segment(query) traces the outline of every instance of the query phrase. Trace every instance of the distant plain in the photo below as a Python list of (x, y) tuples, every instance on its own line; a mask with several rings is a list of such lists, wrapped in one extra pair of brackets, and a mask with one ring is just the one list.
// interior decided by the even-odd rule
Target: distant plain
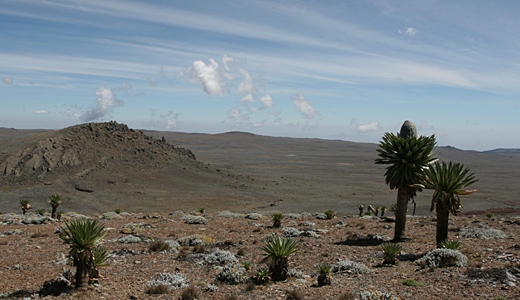
[[(263, 212), (279, 211), (288, 212), (322, 212), (329, 209), (336, 211), (340, 215), (356, 215), (358, 205), (389, 206), (396, 200), (396, 192), (389, 189), (384, 180), (385, 166), (375, 164), (377, 144), (361, 143), (338, 140), (308, 139), (261, 136), (243, 132), (233, 132), (214, 135), (151, 131), (143, 130), (144, 134), (177, 146), (190, 149), (197, 158), (198, 164), (176, 165), (135, 169), (124, 168), (98, 169), (89, 177), (82, 178), (85, 184), (93, 188), (93, 192), (85, 193), (75, 189), (69, 173), (55, 174), (52, 181), (14, 184), (0, 178), (0, 212), (20, 211), (18, 203), (21, 199), (29, 199), (35, 208), (49, 208), (45, 201), (49, 195), (57, 193), (63, 195), (64, 201), (60, 209), (89, 213), (112, 211), (116, 209), (142, 213), (197, 210), (203, 207), (207, 210), (219, 211), (228, 210), (240, 212), (256, 211)], [(520, 175), (520, 155), (513, 152), (500, 154), (461, 150), (451, 147), (437, 147), (436, 152), (440, 160), (460, 162), (471, 169), (479, 180), (473, 187), (479, 190), (476, 194), (462, 197), (463, 214), (482, 214), (489, 211), (498, 214), (518, 213), (520, 209), (520, 188), (518, 182)], [(55, 131), (33, 130), (20, 130), (0, 128), (0, 162), (40, 139), (52, 136)], [(429, 215), (431, 192), (425, 190), (416, 197), (418, 215)]]

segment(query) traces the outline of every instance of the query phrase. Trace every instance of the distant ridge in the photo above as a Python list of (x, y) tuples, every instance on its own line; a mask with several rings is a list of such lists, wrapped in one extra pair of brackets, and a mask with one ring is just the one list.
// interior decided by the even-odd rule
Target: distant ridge
[(498, 148), (496, 149), (483, 151), (483, 153), (500, 154), (520, 154), (520, 149), (518, 148)]

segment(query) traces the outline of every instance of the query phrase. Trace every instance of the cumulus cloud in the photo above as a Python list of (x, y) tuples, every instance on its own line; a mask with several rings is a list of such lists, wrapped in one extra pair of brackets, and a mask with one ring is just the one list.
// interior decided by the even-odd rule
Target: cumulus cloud
[(410, 27), (409, 27), (404, 30), (398, 30), (398, 33), (403, 35), (407, 35), (408, 36), (413, 37), (418, 33), (417, 29)]
[(304, 95), (300, 93), (293, 100), (297, 110), (301, 113), (306, 117), (311, 119), (315, 117), (316, 112), (314, 108), (310, 102), (306, 99), (305, 99)]
[(97, 102), (95, 106), (85, 113), (80, 117), (82, 121), (86, 121), (86, 122), (102, 118), (112, 111), (114, 108), (119, 107), (124, 105), (124, 102), (116, 97), (115, 93), (108, 87), (99, 87), (96, 92)]
[(358, 125), (357, 130), (361, 133), (366, 133), (375, 131), (379, 129), (380, 127), (380, 123), (376, 121), (371, 121), (373, 122), (365, 123), (367, 124)]
[(245, 114), (243, 114), (241, 110), (238, 108), (234, 108), (230, 110), (227, 113), (228, 116), (231, 121), (241, 121), (248, 120), (249, 118), (249, 116)]
[(46, 110), (38, 110), (34, 111), (34, 114), (46, 114), (50, 113)]
[(247, 95), (240, 99), (240, 103), (244, 104), (248, 103), (252, 103), (255, 102), (254, 98), (253, 98), (252, 94), (247, 94)]
[(191, 80), (197, 82), (201, 83), (205, 92), (210, 96), (217, 95), (222, 95), (224, 88), (224, 83), (221, 79), (219, 67), (218, 63), (214, 59), (210, 59), (208, 64), (207, 64), (200, 60), (193, 62), (189, 69), (191, 76)]
[(270, 95), (267, 94), (260, 98), (260, 100), (264, 108), (269, 108), (273, 107), (273, 101)]
[(240, 83), (239, 88), (238, 86), (238, 91), (242, 93), (250, 93), (255, 91), (255, 89), (252, 78), (249, 73), (245, 70), (241, 68), (240, 67), (239, 71), (243, 76), (244, 77), (244, 81)]
[(8, 77), (4, 77), (2, 80), (5, 84), (12, 85), (13, 83), (12, 79)]
[(168, 130), (171, 130), (177, 127), (178, 126), (179, 116), (178, 114), (173, 114), (175, 113), (171, 112), (170, 113), (164, 116), (166, 124), (165, 128)]

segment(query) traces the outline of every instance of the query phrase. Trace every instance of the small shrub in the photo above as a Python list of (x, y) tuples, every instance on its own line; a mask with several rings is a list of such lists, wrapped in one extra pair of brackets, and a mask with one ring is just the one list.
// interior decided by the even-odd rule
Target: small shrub
[(384, 260), (383, 264), (385, 264), (396, 265), (398, 261), (397, 258), (400, 253), (402, 249), (402, 247), (397, 243), (382, 243), (381, 246), (383, 253)]
[(184, 290), (183, 291), (180, 297), (180, 300), (196, 300), (200, 298), (200, 296), (197, 290), (193, 287), (189, 287)]
[(446, 240), (440, 243), (440, 247), (445, 249), (458, 250), (461, 244), (459, 241), (450, 240)]
[(273, 227), (275, 228), (279, 228), (281, 227), (281, 223), (284, 218), (284, 215), (281, 213), (275, 213), (272, 215), (273, 223)]
[(249, 271), (251, 267), (251, 263), (248, 261), (244, 261), (243, 260), (242, 265), (246, 270), (247, 271)]
[(361, 291), (360, 293), (359, 291), (360, 298), (358, 299), (363, 300), (399, 300), (401, 299), (389, 293), (386, 293), (378, 291)]
[(296, 228), (288, 227), (286, 229), (285, 227), (283, 234), (284, 236), (289, 238), (292, 237), (298, 237), (302, 232)]
[(185, 216), (181, 219), (183, 220), (188, 224), (206, 224), (207, 222), (206, 218), (202, 216), (198, 216), (189, 215)]
[(331, 210), (327, 210), (323, 213), (325, 214), (327, 219), (331, 219), (335, 217), (336, 213), (336, 212)]
[(37, 214), (42, 216), (46, 214), (48, 212), (44, 209), (40, 209), (36, 210), (36, 212)]
[(201, 208), (199, 208), (199, 213), (204, 214), (205, 212), (205, 208), (203, 207)]
[(269, 280), (270, 279), (268, 270), (264, 268), (257, 270), (254, 277), (253, 276), (253, 281), (258, 285), (262, 285), (266, 284)]
[(429, 252), (424, 256), (416, 261), (416, 262), (420, 267), (425, 268), (452, 267), (450, 266), (459, 267), (463, 267), (467, 266), (467, 257), (457, 250), (446, 249), (438, 248), (440, 249), (435, 249)]
[(356, 300), (356, 299), (355, 295), (351, 292), (346, 292), (342, 294), (341, 294), (339, 298), (337, 299), (340, 300)]
[(219, 249), (220, 248), (214, 248), (211, 252), (203, 256), (203, 260), (206, 264), (215, 265), (225, 265), (238, 262), (236, 256), (232, 253), (228, 251)]
[(239, 263), (235, 262), (236, 263), (231, 263), (225, 266), (218, 271), (216, 275), (215, 280), (229, 284), (234, 285), (245, 282), (247, 278), (247, 272), (245, 268)]
[(490, 219), (494, 216), (493, 213), (489, 212), (488, 211), (485, 215), (486, 217)]
[(347, 272), (355, 274), (366, 274), (371, 272), (371, 270), (363, 264), (347, 260), (343, 260), (336, 263), (332, 265), (332, 272), (334, 273), (343, 272)]
[(125, 244), (139, 243), (142, 242), (142, 239), (139, 237), (132, 235), (127, 235), (129, 236), (124, 236), (117, 239), (117, 242)]
[(286, 300), (301, 300), (305, 299), (303, 293), (297, 290), (292, 290), (288, 292), (286, 296)]
[(117, 208), (116, 210), (115, 208), (115, 213), (118, 214), (122, 213), (121, 212), (121, 209)]
[(402, 281), (402, 284), (406, 286), (422, 287), (424, 285), (420, 282), (416, 281), (412, 279), (406, 279)]
[(157, 252), (166, 251), (170, 249), (170, 244), (161, 240), (157, 240), (159, 241), (155, 241), (150, 244), (149, 249), (150, 252)]
[(46, 233), (37, 232), (35, 233), (34, 233), (29, 237), (33, 238), (48, 237), (48, 234)]
[(175, 273), (164, 273), (156, 273), (146, 284), (146, 288), (145, 290), (147, 294), (161, 294), (170, 293), (173, 289), (185, 288), (189, 286), (188, 281), (183, 274), (177, 272)]
[(331, 270), (332, 266), (330, 264), (326, 263), (323, 263), (318, 266), (319, 268), (319, 274), (317, 279), (318, 285), (318, 286), (331, 285), (331, 276), (330, 278)]
[(462, 238), (468, 238), (489, 239), (498, 239), (507, 238), (507, 236), (503, 231), (491, 228), (488, 226), (481, 226), (483, 227), (473, 228), (464, 228), (460, 230), (459, 236)]

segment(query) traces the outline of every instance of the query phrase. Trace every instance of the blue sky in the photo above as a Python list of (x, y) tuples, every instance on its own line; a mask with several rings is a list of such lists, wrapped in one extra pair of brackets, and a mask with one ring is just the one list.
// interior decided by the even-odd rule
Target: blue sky
[(520, 1), (382, 1), (370, 0), (332, 1), (210, 1), (2, 0), (0, 6), (0, 127), (57, 129), (85, 122), (117, 121), (133, 128), (190, 132), (214, 133), (239, 130), (265, 135), (335, 139), (377, 143), (385, 132), (397, 132), (405, 119), (414, 121), (422, 135), (436, 134), (439, 145), (450, 145), (464, 149), (483, 150), (501, 147), (520, 148), (520, 12)]

